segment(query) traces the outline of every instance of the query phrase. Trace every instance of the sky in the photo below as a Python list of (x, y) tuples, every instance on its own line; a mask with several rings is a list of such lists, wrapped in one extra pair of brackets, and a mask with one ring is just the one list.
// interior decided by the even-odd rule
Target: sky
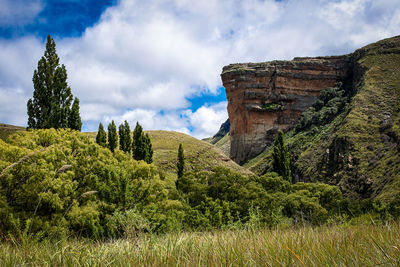
[(39, 60), (44, 54), (46, 37), (49, 33), (55, 40), (60, 62), (65, 65), (68, 73), (68, 82), (74, 95), (80, 99), (80, 111), (83, 122), (83, 131), (96, 131), (101, 121), (105, 126), (113, 120), (118, 125), (126, 119), (133, 128), (138, 120), (145, 130), (172, 130), (186, 133), (200, 139), (214, 135), (227, 117), (227, 100), (220, 76), (223, 66), (233, 63), (278, 60), (289, 60), (297, 56), (320, 56), (346, 54), (375, 41), (400, 34), (400, 0), (337, 0), (333, 1), (303, 0), (230, 0), (68, 0), (0, 0), (0, 123), (27, 126), (26, 102), (33, 96), (32, 76)]

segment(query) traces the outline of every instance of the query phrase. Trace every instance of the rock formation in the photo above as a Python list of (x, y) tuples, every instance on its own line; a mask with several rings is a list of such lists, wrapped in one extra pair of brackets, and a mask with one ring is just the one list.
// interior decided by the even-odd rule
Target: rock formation
[(228, 111), (230, 123), (230, 134), (231, 142), (230, 157), (235, 161), (240, 164), (262, 152), (274, 139), (278, 130), (287, 130), (295, 124), (302, 112), (312, 105), (321, 90), (332, 87), (338, 82), (346, 78), (350, 69), (351, 55), (340, 56), (308, 58), (295, 58), (291, 61), (276, 61), (256, 63), (232, 64), (224, 67), (221, 76), (228, 100)]

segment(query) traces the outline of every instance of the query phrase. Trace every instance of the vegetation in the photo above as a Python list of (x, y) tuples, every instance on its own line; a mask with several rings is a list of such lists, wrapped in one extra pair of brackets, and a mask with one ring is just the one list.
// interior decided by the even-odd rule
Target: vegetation
[[(353, 78), (323, 92), (315, 104), (303, 114), (297, 126), (286, 134), (286, 141), (291, 157), (291, 170), (294, 181), (321, 182), (338, 185), (347, 197), (355, 199), (378, 199), (386, 203), (399, 201), (400, 183), (400, 114), (397, 109), (400, 97), (400, 37), (398, 36), (374, 43), (358, 50), (353, 55), (354, 69)], [(273, 170), (272, 145), (261, 154), (243, 165), (259, 175)]]
[(281, 131), (279, 131), (277, 136), (274, 142), (273, 147), (272, 158), (273, 156), (273, 169), (286, 180), (290, 182), (291, 182), (290, 159), (290, 157), (288, 149), (284, 139), (284, 133)]
[(96, 143), (102, 146), (102, 147), (106, 147), (107, 143), (107, 136), (103, 126), (101, 122), (99, 124), (98, 132), (96, 136)]
[(115, 148), (117, 147), (118, 139), (116, 128), (116, 126), (114, 122), (114, 120), (112, 120), (112, 121), (108, 126), (108, 148), (112, 151), (110, 152), (114, 152)]
[(137, 122), (136, 126), (133, 133), (132, 151), (133, 157), (136, 160), (143, 160), (148, 163), (152, 163), (153, 161), (153, 151), (151, 141), (149, 135), (144, 133), (141, 125)]
[(81, 119), (79, 113), (79, 101), (76, 97), (71, 110), (71, 105), (73, 98), (70, 88), (67, 83), (67, 74), (65, 66), (59, 64), (59, 58), (56, 52), (56, 46), (54, 40), (49, 36), (47, 37), (46, 50), (43, 57), (39, 60), (37, 69), (34, 71), (33, 80), (34, 89), (33, 98), (29, 100), (27, 104), (28, 118), (28, 127), (33, 129), (50, 128), (69, 128), (81, 131)]
[(391, 223), (383, 225), (377, 224), (371, 218), (367, 223), (354, 225), (348, 224), (334, 226), (267, 229), (257, 229), (257, 227), (248, 225), (243, 228), (205, 233), (171, 233), (164, 235), (142, 235), (132, 238), (115, 240), (108, 242), (94, 242), (90, 240), (74, 239), (52, 242), (30, 243), (18, 245), (7, 243), (0, 243), (0, 266), (36, 266), (40, 265), (59, 266), (266, 266), (398, 266), (400, 262), (398, 243), (400, 236), (400, 227), (398, 223)]
[(119, 126), (119, 130), (120, 150), (121, 150), (128, 153), (131, 151), (131, 145), (132, 141), (130, 127), (127, 121), (125, 120), (124, 124), (122, 124)]
[(184, 158), (184, 152), (182, 144), (179, 144), (178, 152), (177, 167), (177, 178), (178, 180), (182, 178), (184, 173), (184, 165), (185, 167)]

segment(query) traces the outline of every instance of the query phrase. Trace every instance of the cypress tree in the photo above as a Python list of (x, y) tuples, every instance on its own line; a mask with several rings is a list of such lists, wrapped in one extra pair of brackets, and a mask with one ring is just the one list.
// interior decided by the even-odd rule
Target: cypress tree
[(180, 144), (178, 150), (177, 167), (177, 174), (178, 180), (182, 178), (183, 177), (184, 169), (184, 152), (182, 144)]
[[(34, 72), (33, 77), (33, 85), (34, 87), (33, 98), (29, 99), (27, 103), (28, 123), (28, 128), (67, 128), (72, 126), (75, 130), (79, 125), (78, 120), (74, 117), (74, 124), (69, 125), (69, 117), (71, 113), (71, 104), (73, 100), (73, 96), (70, 88), (67, 83), (67, 72), (65, 66), (59, 64), (59, 58), (56, 52), (56, 46), (54, 40), (48, 35), (44, 56), (39, 60), (37, 68)], [(79, 110), (79, 100), (76, 104), (78, 105), (78, 113), (74, 112), (74, 116), (78, 116), (80, 121)]]
[(125, 136), (124, 125), (122, 124), (120, 124), (118, 130), (119, 128), (118, 134), (119, 132), (119, 142), (120, 150), (122, 151), (126, 151), (124, 150), (125, 146)]
[(102, 124), (101, 122), (99, 125), (98, 132), (96, 138), (96, 143), (104, 147), (106, 147), (106, 133)]
[(143, 129), (139, 123), (137, 122), (136, 126), (133, 133), (132, 151), (132, 155), (135, 160), (143, 160), (148, 163), (152, 163), (153, 150), (152, 147), (151, 141), (149, 135), (143, 133)]
[(144, 150), (145, 152), (144, 161), (149, 164), (153, 162), (153, 158), (152, 160), (153, 155), (153, 151), (151, 141), (149, 135), (147, 133), (143, 136), (144, 142)]
[(284, 138), (284, 134), (281, 130), (280, 132), (279, 130), (278, 135), (274, 141), (273, 150), (272, 157), (273, 155), (273, 169), (286, 180), (290, 182), (291, 182), (292, 176), (291, 178), (290, 163), (290, 157), (287, 146), (285, 143)]
[(131, 148), (131, 140), (130, 127), (127, 121), (125, 120), (124, 124), (119, 125), (120, 146), (120, 149), (125, 152), (130, 152)]
[(79, 100), (76, 96), (75, 98), (72, 107), (72, 109), (69, 115), (68, 120), (68, 125), (70, 129), (81, 131), (82, 124), (80, 115), (79, 110)]
[(131, 146), (132, 142), (130, 126), (128, 122), (125, 120), (124, 124), (125, 138), (125, 149), (124, 151), (129, 153), (131, 150)]
[(117, 133), (116, 126), (113, 119), (113, 121), (108, 126), (108, 146), (111, 151), (114, 152), (115, 148), (117, 147), (118, 139)]

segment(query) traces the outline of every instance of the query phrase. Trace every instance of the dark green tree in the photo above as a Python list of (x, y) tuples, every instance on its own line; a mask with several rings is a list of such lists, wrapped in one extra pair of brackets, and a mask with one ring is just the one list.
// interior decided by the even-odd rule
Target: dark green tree
[(132, 153), (133, 158), (136, 160), (143, 160), (148, 163), (152, 163), (153, 150), (150, 138), (148, 134), (144, 134), (143, 129), (139, 123), (137, 122), (136, 126), (133, 132)]
[(145, 152), (144, 161), (149, 164), (153, 162), (153, 158), (152, 160), (153, 155), (153, 151), (151, 141), (149, 136), (147, 133), (143, 136), (145, 148)]
[(113, 121), (108, 126), (108, 146), (111, 151), (114, 152), (115, 148), (117, 147), (118, 139), (117, 133), (116, 126), (113, 119)]
[(184, 152), (182, 144), (179, 144), (178, 152), (177, 165), (177, 175), (178, 179), (181, 179), (183, 177), (184, 171)]
[(125, 152), (130, 152), (131, 148), (131, 136), (130, 127), (127, 121), (125, 120), (124, 124), (119, 125), (120, 146), (120, 149)]
[(104, 147), (106, 147), (106, 142), (107, 136), (106, 138), (106, 133), (102, 124), (101, 122), (99, 125), (98, 132), (96, 138), (96, 143)]
[(82, 125), (82, 123), (79, 110), (79, 100), (76, 96), (75, 98), (72, 107), (71, 111), (68, 118), (68, 125), (70, 129), (81, 131)]
[(290, 163), (290, 157), (287, 146), (285, 143), (284, 136), (284, 132), (280, 131), (279, 130), (278, 135), (274, 141), (273, 150), (272, 157), (273, 155), (273, 169), (286, 180), (290, 182), (291, 182), (292, 176), (291, 178)]
[[(47, 38), (46, 49), (43, 57), (39, 60), (37, 68), (34, 72), (33, 77), (33, 85), (34, 87), (33, 98), (29, 99), (27, 103), (28, 123), (28, 128), (38, 129), (39, 128), (72, 128), (77, 129), (79, 125), (78, 121), (80, 121), (79, 110), (79, 101), (74, 101), (78, 107), (73, 114), (71, 111), (71, 105), (73, 100), (73, 96), (70, 88), (67, 83), (67, 72), (64, 65), (60, 65), (58, 56), (56, 52), (56, 46), (54, 41), (49, 35)], [(71, 121), (72, 125), (68, 125)]]

